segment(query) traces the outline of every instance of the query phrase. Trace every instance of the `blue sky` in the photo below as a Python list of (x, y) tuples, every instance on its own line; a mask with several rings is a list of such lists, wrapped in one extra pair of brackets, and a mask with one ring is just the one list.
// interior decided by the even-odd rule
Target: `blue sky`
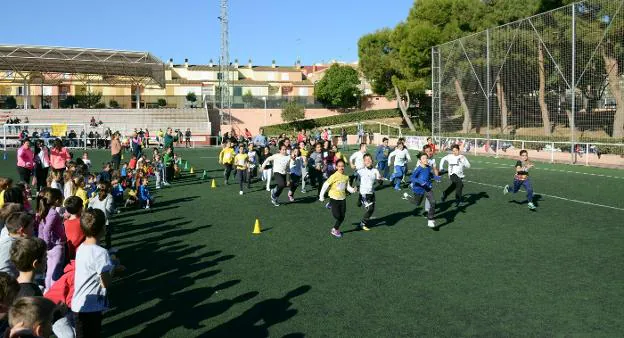
[[(3, 1), (0, 23), (0, 44), (19, 44), (98, 48), (149, 51), (166, 62), (172, 56), (175, 63), (182, 63), (184, 58), (189, 58), (191, 64), (205, 64), (212, 58), (218, 63), (220, 42), (219, 0), (125, 0), (90, 1), (80, 0), (26, 0), (22, 1)], [(237, 58), (244, 64), (251, 57), (254, 64), (269, 65), (274, 58), (279, 65), (293, 65), (299, 55), (304, 65), (331, 60), (357, 61), (357, 40), (361, 35), (385, 27), (392, 27), (406, 18), (415, 0), (318, 0), (314, 1), (298, 0), (230, 0), (230, 60)]]

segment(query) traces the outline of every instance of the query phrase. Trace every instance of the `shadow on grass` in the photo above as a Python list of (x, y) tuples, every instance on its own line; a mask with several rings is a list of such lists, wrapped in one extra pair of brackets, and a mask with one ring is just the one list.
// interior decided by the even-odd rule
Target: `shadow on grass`
[(439, 204), (440, 211), (437, 213), (436, 218), (438, 219), (442, 218), (446, 221), (437, 225), (437, 229), (448, 225), (454, 222), (456, 216), (460, 213), (466, 213), (466, 209), (473, 205), (478, 201), (484, 198), (489, 198), (489, 195), (485, 192), (480, 192), (478, 193), (472, 193), (464, 195), (463, 203), (457, 207), (453, 207), (455, 201), (447, 201)]
[[(542, 195), (538, 194), (534, 194), (533, 199), (533, 203), (537, 208), (539, 205), (539, 203), (542, 199)], [(525, 205), (529, 203), (528, 199), (526, 199), (522, 201), (510, 200), (509, 203), (512, 203), (520, 205)]]
[[(274, 298), (261, 301), (257, 303), (239, 316), (225, 323), (218, 326), (199, 337), (269, 337), (269, 328), (274, 325), (289, 320), (297, 314), (298, 310), (292, 308), (292, 299), (308, 292), (312, 287), (308, 285), (303, 285), (287, 293), (282, 298)], [(304, 333), (294, 333), (287, 335), (290, 337), (303, 337)]]

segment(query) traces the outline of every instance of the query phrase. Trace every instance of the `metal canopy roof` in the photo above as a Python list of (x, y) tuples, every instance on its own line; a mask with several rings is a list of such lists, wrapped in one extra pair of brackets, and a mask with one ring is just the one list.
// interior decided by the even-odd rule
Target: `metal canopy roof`
[(7, 71), (12, 71), (21, 76), (24, 80), (28, 79), (31, 72), (50, 73), (65, 73), (87, 75), (101, 75), (105, 77), (120, 76), (130, 78), (134, 83), (148, 84), (155, 83), (162, 87), (165, 87), (165, 66), (161, 60), (146, 52), (140, 52), (98, 49), (15, 45), (0, 45), (0, 70)]

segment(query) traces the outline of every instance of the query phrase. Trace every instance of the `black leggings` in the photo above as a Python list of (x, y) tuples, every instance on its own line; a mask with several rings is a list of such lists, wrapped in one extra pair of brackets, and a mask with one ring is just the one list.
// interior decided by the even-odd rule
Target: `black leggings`
[(224, 164), (225, 167), (224, 172), (224, 177), (226, 181), (228, 181), (230, 177), (232, 170), (233, 172), (233, 168), (232, 164)]
[(462, 195), (463, 187), (463, 183), (462, 179), (455, 174), (454, 174), (450, 176), (450, 178), (452, 182), (450, 186), (444, 191), (444, 196), (449, 196), (455, 189), (455, 197), (457, 201), (461, 201), (463, 194)]
[(171, 183), (173, 179), (174, 175), (174, 165), (172, 164), (173, 165), (166, 166), (165, 173), (166, 178), (166, 182)]
[(37, 190), (40, 191), (47, 186), (47, 180), (49, 171), (49, 167), (45, 168), (44, 168), (39, 164), (38, 164), (35, 171), (37, 183)]
[(330, 198), (330, 203), (332, 214), (335, 220), (334, 229), (338, 230), (341, 225), (344, 221), (346, 212), (346, 200), (335, 200)]
[(364, 195), (360, 195), (360, 199), (365, 209), (365, 212), (362, 219), (362, 223), (366, 226), (369, 222), (371, 217), (374, 212), (375, 208), (375, 194), (366, 194)]
[(275, 172), (273, 176), (273, 180), (276, 182), (276, 186), (274, 189), (274, 197), (277, 198), (279, 197), (286, 185), (286, 176), (280, 173)]
[(112, 155), (112, 161), (113, 169), (115, 170), (119, 170), (120, 166), (121, 158), (121, 152), (114, 155)]
[(236, 171), (236, 175), (237, 179), (239, 182), (241, 192), (243, 189), (244, 183), (247, 182), (247, 186), (249, 190), (250, 186), (250, 180), (247, 169), (237, 169)]
[(317, 185), (318, 195), (320, 195), (323, 183), (323, 178), (322, 173), (321, 171), (316, 169), (317, 168), (311, 168), (308, 173), (310, 179), (310, 183), (312, 186)]
[(295, 192), (301, 179), (301, 176), (290, 173), (290, 195), (294, 195)]
[(29, 185), (32, 174), (32, 170), (27, 168), (21, 167), (18, 166), (17, 169), (20, 180), (21, 181), (22, 181)]

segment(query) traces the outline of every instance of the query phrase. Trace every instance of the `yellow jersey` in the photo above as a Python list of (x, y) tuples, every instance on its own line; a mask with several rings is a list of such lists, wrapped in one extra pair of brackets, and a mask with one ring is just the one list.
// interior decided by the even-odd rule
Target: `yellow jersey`
[(309, 151), (304, 148), (300, 148), (300, 155), (304, 157), (308, 157)]
[(0, 191), (0, 208), (2, 208), (4, 204), (4, 198), (5, 190), (1, 190), (3, 191)]
[(77, 188), (75, 194), (74, 192), (74, 196), (80, 197), (82, 200), (84, 209), (87, 209), (89, 201), (86, 191), (82, 188)]
[(337, 171), (328, 178), (326, 182), (329, 186), (329, 191), (328, 193), (329, 197), (335, 200), (342, 200), (346, 199), (346, 192), (348, 184), (349, 178), (347, 175), (342, 174)]
[(234, 162), (236, 166), (236, 168), (240, 170), (244, 170), (247, 169), (248, 165), (248, 155), (244, 153), (238, 153), (234, 158)]
[(233, 164), (235, 155), (234, 149), (232, 148), (225, 148), (220, 152), (219, 157), (219, 162), (223, 164)]
[(335, 163), (340, 159), (341, 159), (346, 163), (344, 164), (348, 163), (347, 158), (339, 151), (335, 153), (335, 158), (334, 163)]

